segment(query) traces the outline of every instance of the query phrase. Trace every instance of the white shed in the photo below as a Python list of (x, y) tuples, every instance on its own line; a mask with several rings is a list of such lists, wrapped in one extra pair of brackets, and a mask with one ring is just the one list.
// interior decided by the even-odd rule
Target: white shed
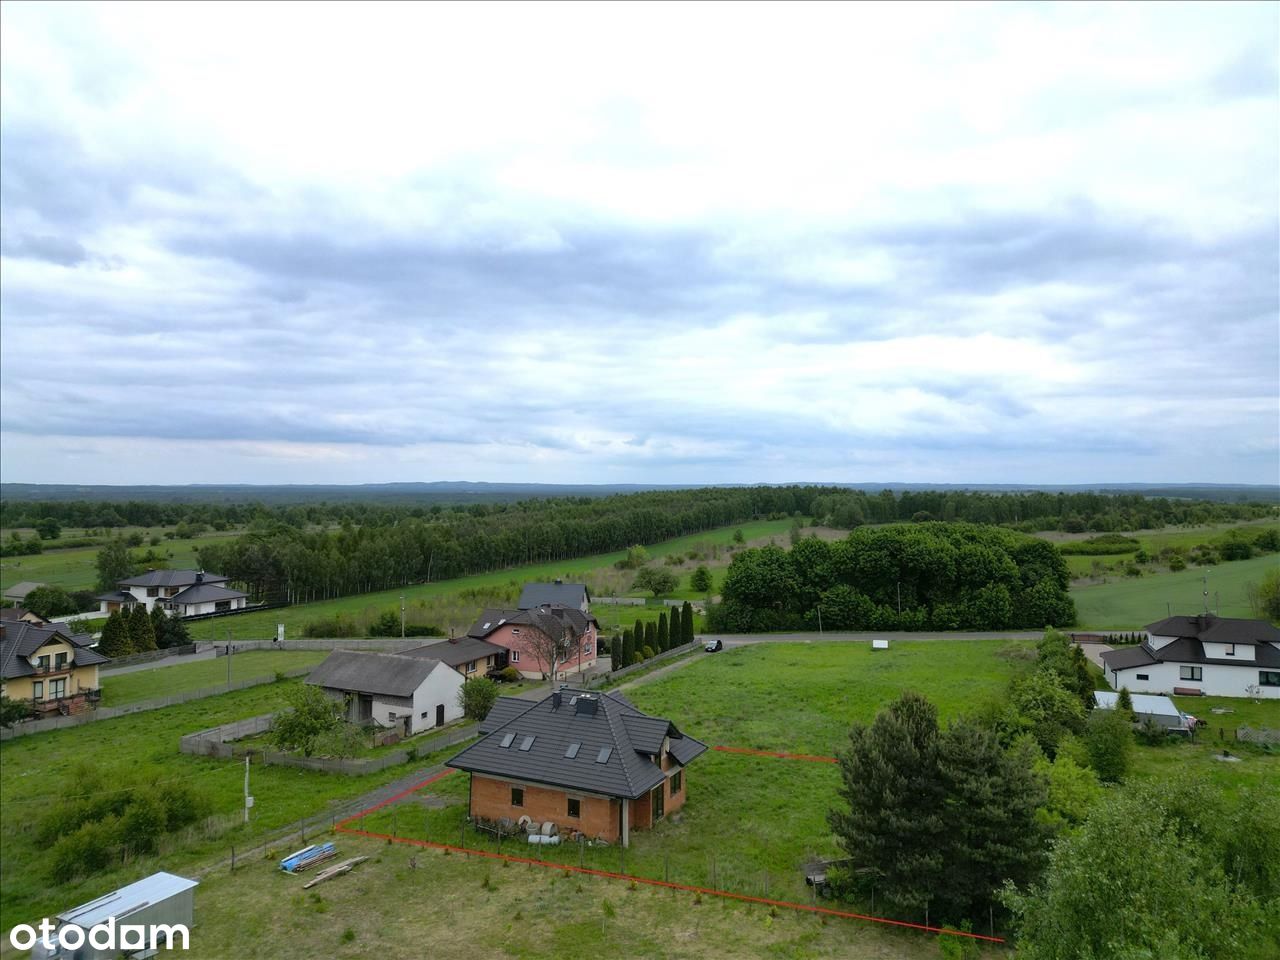
[[(1190, 719), (1166, 696), (1139, 694), (1131, 694), (1134, 712), (1139, 722), (1149, 718), (1160, 726), (1170, 730), (1186, 731), (1191, 729)], [(1118, 692), (1108, 691), (1094, 691), (1096, 709), (1114, 709), (1119, 696)]]
[(123, 954), (132, 957), (147, 958), (169, 949), (189, 950), (189, 931), (193, 924), (193, 891), (199, 882), (164, 872), (159, 872), (104, 896), (57, 915), (52, 951), (45, 950), (38, 942), (32, 953), (33, 960), (110, 960)]
[(347, 701), (347, 720), (358, 723), (372, 723), (385, 728), (398, 728), (407, 736), (462, 718), (464, 712), (457, 699), (465, 678), (440, 660), (383, 653), (341, 650), (332, 652), (307, 678), (306, 683), (319, 686), (329, 695)]

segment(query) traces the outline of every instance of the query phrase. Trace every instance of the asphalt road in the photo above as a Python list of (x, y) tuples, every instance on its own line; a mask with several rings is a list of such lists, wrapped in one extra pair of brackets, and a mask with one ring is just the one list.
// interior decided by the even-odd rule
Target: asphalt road
[(727, 648), (763, 642), (778, 643), (847, 642), (869, 643), (874, 640), (886, 640), (890, 642), (909, 640), (950, 641), (1005, 639), (1038, 640), (1043, 636), (1043, 631), (946, 632), (821, 632), (805, 632), (754, 634), (709, 634), (699, 638), (700, 643), (715, 638), (722, 640)]

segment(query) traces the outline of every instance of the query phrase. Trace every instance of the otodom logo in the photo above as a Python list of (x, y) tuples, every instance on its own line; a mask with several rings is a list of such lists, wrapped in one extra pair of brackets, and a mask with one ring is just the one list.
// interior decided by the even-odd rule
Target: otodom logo
[(38, 943), (47, 957), (77, 951), (87, 944), (96, 951), (130, 952), (142, 950), (171, 949), (189, 950), (189, 930), (185, 924), (117, 924), (115, 917), (86, 928), (73, 923), (59, 925), (47, 918), (37, 925), (19, 924), (10, 930), (9, 941), (12, 947), (19, 951), (33, 950)]

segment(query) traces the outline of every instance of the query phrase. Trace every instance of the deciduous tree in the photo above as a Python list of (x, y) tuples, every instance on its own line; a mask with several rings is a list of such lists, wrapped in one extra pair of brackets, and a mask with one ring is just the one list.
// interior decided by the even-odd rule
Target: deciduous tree
[(497, 684), (488, 678), (474, 677), (466, 680), (458, 692), (458, 703), (463, 709), (465, 718), (475, 720), (483, 720), (491, 710), (498, 696)]
[(123, 540), (114, 536), (99, 550), (96, 558), (97, 582), (97, 589), (104, 592), (117, 590), (119, 581), (127, 578), (134, 573), (134, 566)]

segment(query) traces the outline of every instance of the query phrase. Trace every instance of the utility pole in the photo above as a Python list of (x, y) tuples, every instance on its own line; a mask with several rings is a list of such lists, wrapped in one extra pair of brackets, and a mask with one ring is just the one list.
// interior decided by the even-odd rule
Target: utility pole
[(901, 584), (899, 580), (897, 583), (897, 601), (898, 613), (899, 619), (901, 616)]
[(401, 639), (405, 639), (405, 599), (404, 595), (400, 595), (400, 602), (401, 624)]
[(1209, 608), (1208, 599), (1209, 593), (1207, 589), (1207, 574), (1202, 576), (1203, 590), (1203, 602), (1205, 615), (1209, 613)]
[(244, 799), (244, 822), (247, 824), (249, 820), (249, 810), (252, 805), (253, 800), (249, 793), (249, 774), (250, 756), (246, 753), (245, 760)]
[(823, 632), (820, 603), (817, 608), (817, 615), (818, 619), (820, 636), (821, 636)]

